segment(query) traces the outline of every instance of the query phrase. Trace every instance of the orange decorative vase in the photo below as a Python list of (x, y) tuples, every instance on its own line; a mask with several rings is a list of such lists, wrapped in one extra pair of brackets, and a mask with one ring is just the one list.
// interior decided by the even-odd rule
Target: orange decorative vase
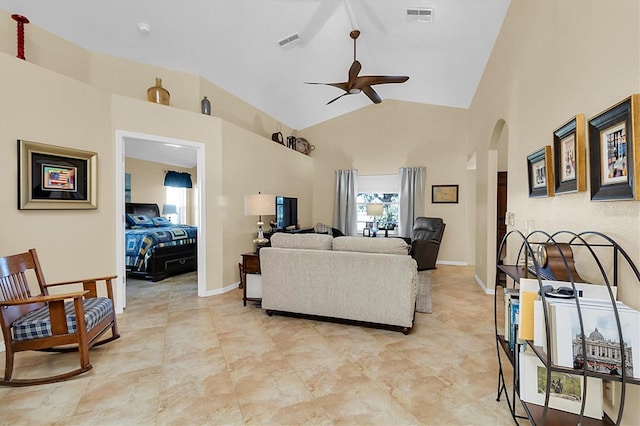
[(155, 78), (156, 82), (155, 86), (150, 87), (147, 91), (147, 95), (148, 101), (160, 104), (166, 105), (170, 105), (170, 93), (166, 89), (162, 87), (162, 78)]

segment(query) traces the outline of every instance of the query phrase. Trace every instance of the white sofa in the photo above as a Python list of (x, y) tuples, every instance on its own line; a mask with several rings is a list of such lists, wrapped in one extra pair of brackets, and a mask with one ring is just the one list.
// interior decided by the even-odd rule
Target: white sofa
[(335, 237), (319, 234), (296, 234), (276, 233), (271, 238), (271, 246), (260, 249), (260, 258), (262, 277), (262, 307), (270, 315), (274, 312), (284, 312), (356, 321), (400, 328), (407, 335), (413, 325), (416, 300), (417, 266), (415, 261), (408, 254), (409, 247), (403, 239), (391, 238)]

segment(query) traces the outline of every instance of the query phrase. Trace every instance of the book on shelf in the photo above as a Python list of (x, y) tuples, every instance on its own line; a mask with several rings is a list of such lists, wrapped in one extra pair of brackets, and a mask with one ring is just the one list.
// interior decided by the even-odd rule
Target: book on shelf
[(534, 340), (534, 302), (539, 296), (539, 285), (537, 280), (533, 279), (522, 279), (519, 288), (520, 313), (519, 318), (518, 338), (522, 340)]
[(519, 300), (516, 298), (512, 298), (510, 305), (510, 319), (509, 342), (508, 340), (510, 350), (514, 351), (515, 344), (518, 336), (519, 312)]
[[(543, 406), (545, 402), (547, 377), (547, 370), (539, 358), (529, 349), (519, 353), (519, 395), (521, 400), (531, 404)], [(583, 395), (584, 379), (581, 375), (552, 371), (548, 406), (551, 408), (576, 414), (580, 413)], [(601, 420), (603, 416), (602, 389), (602, 380), (594, 377), (587, 377), (586, 386), (586, 401), (584, 415), (596, 419)]]
[(504, 334), (503, 334), (505, 341), (509, 341), (511, 333), (511, 304), (513, 299), (518, 299), (519, 295), (519, 289), (514, 289), (504, 288), (503, 294), (504, 302)]

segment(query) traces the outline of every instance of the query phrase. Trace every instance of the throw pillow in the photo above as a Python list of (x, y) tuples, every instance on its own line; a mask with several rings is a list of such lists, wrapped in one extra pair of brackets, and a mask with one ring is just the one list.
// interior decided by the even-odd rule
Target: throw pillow
[(162, 217), (152, 217), (151, 219), (153, 222), (155, 226), (162, 227), (174, 226), (174, 225), (171, 221), (166, 218)]
[(150, 217), (146, 215), (138, 214), (126, 214), (126, 220), (128, 224), (132, 227), (154, 227), (156, 226)]

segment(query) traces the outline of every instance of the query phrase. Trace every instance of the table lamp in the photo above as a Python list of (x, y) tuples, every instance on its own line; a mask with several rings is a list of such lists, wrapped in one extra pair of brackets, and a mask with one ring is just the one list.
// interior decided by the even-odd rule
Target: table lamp
[(163, 204), (162, 213), (162, 215), (167, 217), (168, 220), (172, 220), (167, 216), (172, 215), (176, 215), (178, 214), (177, 207), (176, 205), (168, 204)]
[(377, 203), (371, 203), (366, 205), (367, 215), (372, 216), (374, 220), (372, 231), (373, 236), (376, 236), (378, 229), (378, 224), (377, 217), (382, 216), (384, 212), (384, 208), (383, 204)]
[(264, 237), (262, 215), (275, 215), (275, 195), (258, 193), (258, 194), (244, 195), (244, 212), (245, 216), (260, 216), (257, 225), (258, 229), (257, 238), (253, 240), (254, 243), (259, 244), (264, 244), (269, 241)]

